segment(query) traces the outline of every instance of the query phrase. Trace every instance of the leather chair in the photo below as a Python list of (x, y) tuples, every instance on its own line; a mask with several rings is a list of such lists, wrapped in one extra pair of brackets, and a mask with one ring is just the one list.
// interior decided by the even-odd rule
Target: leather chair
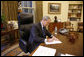
[(79, 22), (78, 25), (78, 31), (83, 32), (83, 22)]
[(68, 28), (70, 32), (71, 28), (73, 32), (73, 29), (74, 31), (73, 24), (70, 23), (72, 22), (67, 21), (69, 22), (65, 22), (65, 27), (67, 30)]
[(33, 15), (31, 14), (24, 13), (20, 13), (19, 16), (18, 21), (20, 34), (19, 46), (22, 50), (23, 51), (26, 53), (28, 52), (32, 53), (31, 52), (28, 42), (30, 34), (30, 30), (33, 24)]

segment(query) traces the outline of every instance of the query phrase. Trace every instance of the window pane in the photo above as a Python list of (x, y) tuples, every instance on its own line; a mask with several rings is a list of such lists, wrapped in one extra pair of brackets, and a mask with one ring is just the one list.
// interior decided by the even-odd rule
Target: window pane
[(32, 1), (22, 1), (21, 4), (22, 7), (32, 7)]
[(28, 9), (22, 9), (23, 12), (28, 13)]
[(24, 8), (21, 10), (25, 13), (32, 13), (32, 9)]
[(28, 2), (24, 1), (24, 7), (27, 7), (27, 3)]
[(28, 9), (30, 10), (27, 12), (32, 13), (32, 9)]
[(32, 7), (32, 1), (30, 1), (30, 7)]

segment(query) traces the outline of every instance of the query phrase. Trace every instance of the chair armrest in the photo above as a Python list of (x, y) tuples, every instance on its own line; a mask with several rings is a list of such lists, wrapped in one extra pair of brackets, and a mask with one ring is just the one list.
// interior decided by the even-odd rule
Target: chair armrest
[(22, 45), (27, 45), (27, 42), (25, 40), (21, 39), (18, 41), (24, 44)]
[(22, 51), (24, 51), (26, 54), (28, 51), (28, 46), (27, 41), (26, 41), (22, 39), (19, 40), (19, 45)]

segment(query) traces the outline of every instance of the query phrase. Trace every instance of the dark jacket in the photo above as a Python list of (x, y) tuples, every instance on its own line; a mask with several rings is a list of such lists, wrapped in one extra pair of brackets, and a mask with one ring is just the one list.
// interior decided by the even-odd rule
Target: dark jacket
[[(40, 43), (44, 43), (45, 37), (43, 35), (41, 23), (36, 23), (38, 24), (34, 24), (32, 27), (29, 39), (29, 42), (28, 40), (30, 47), (31, 52), (32, 51), (37, 47), (38, 47)], [(51, 32), (50, 34), (46, 29), (45, 27), (45, 34), (51, 38), (52, 38), (51, 36)]]

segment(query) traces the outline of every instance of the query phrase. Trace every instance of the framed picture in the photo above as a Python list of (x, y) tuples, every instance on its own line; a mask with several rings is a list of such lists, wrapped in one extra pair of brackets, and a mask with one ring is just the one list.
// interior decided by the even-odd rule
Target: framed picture
[(61, 12), (61, 4), (59, 3), (48, 3), (48, 14), (60, 14)]

